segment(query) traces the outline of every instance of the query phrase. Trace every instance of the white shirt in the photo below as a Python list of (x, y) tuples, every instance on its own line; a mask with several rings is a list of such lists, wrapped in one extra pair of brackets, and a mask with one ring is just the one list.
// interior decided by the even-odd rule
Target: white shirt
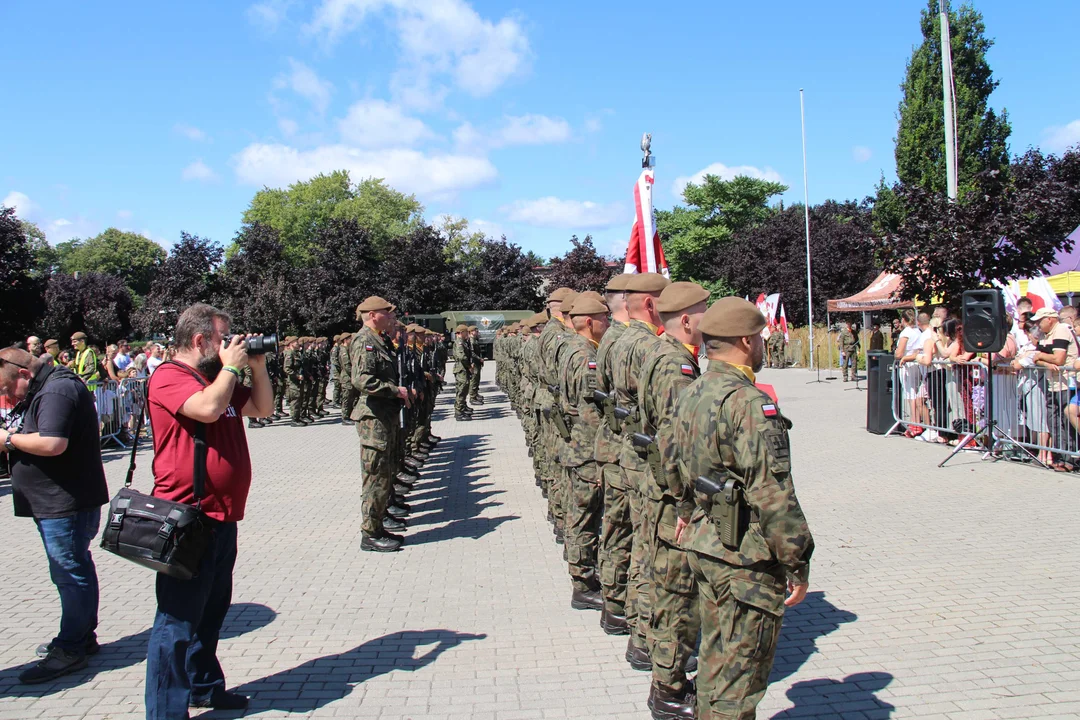
[(152, 374), (154, 371), (164, 360), (160, 358), (152, 357), (152, 356), (147, 359), (147, 369), (146, 371), (148, 375)]
[(924, 351), (927, 341), (934, 339), (936, 334), (933, 328), (928, 327), (924, 330), (920, 331), (920, 335), (916, 341), (916, 355), (920, 356), (924, 355)]
[(126, 369), (132, 362), (130, 355), (122, 353), (118, 353), (113, 359), (114, 364), (116, 365), (117, 369), (121, 371)]
[(921, 347), (918, 343), (921, 333), (916, 326), (911, 326), (903, 329), (897, 341), (897, 348), (900, 343), (900, 339), (906, 338), (907, 340), (905, 347), (904, 356), (909, 355), (916, 354)]

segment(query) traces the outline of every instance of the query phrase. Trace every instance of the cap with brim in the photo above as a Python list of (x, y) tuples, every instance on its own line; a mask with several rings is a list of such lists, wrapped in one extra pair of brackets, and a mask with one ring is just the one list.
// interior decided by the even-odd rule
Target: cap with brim
[(59, 344), (58, 340), (54, 339), (47, 339), (44, 343), (44, 347), (49, 347), (58, 346)]
[(677, 282), (671, 284), (662, 291), (656, 306), (657, 311), (663, 313), (676, 313), (707, 301), (710, 295), (709, 291), (696, 283), (690, 282)]
[(378, 311), (389, 311), (393, 310), (395, 306), (391, 303), (383, 298), (376, 296), (369, 296), (357, 306), (357, 312), (362, 313)]
[(569, 315), (574, 316), (606, 315), (609, 311), (608, 306), (599, 300), (595, 298), (582, 294), (577, 299), (569, 311)]
[(1059, 314), (1051, 308), (1044, 307), (1039, 309), (1033, 316), (1032, 320), (1037, 321), (1047, 318), (1059, 318)]
[(567, 294), (574, 292), (570, 287), (560, 287), (548, 295), (547, 302), (563, 302)]
[(624, 273), (618, 273), (620, 274), (613, 275), (606, 285), (605, 289), (610, 292), (625, 292), (627, 282), (634, 276), (632, 275)]
[(714, 337), (738, 338), (751, 336), (759, 333), (766, 325), (765, 317), (756, 306), (743, 298), (733, 297), (725, 297), (713, 304), (704, 314), (699, 326), (702, 333)]
[(86, 340), (87, 336), (85, 333), (80, 331), (72, 334), (71, 339), (74, 340)]
[(659, 273), (642, 273), (631, 276), (626, 285), (625, 291), (631, 293), (635, 292), (646, 293), (660, 293), (670, 284), (669, 280)]

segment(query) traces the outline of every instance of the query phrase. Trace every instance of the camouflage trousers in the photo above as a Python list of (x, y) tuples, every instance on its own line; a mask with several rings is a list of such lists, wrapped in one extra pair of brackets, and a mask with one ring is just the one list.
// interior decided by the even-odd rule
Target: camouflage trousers
[(340, 374), (335, 374), (333, 384), (333, 395), (332, 402), (340, 407), (342, 398), (342, 384), (340, 380)]
[(326, 395), (326, 391), (329, 379), (324, 377), (319, 379), (316, 384), (315, 397), (315, 409), (321, 412), (325, 409)]
[(302, 399), (302, 386), (297, 383), (289, 383), (286, 393), (286, 399), (288, 404), (290, 417), (294, 422), (299, 420), (303, 414)]
[(646, 500), (650, 507), (649, 516), (656, 520), (651, 541), (652, 557), (650, 562), (651, 582), (649, 637), (650, 656), (653, 662), (652, 680), (671, 689), (682, 690), (686, 684), (685, 665), (695, 648), (701, 623), (698, 605), (696, 582), (688, 561), (687, 552), (677, 546), (675, 539), (677, 516), (673, 500), (666, 498), (662, 501)]
[(569, 569), (574, 590), (588, 591), (597, 589), (599, 584), (597, 576), (598, 548), (598, 535), (601, 524), (602, 504), (599, 469), (594, 462), (577, 467), (567, 468), (566, 475), (569, 482), (569, 501), (566, 508), (565, 523), (565, 539)]
[(479, 391), (481, 380), (481, 373), (480, 368), (476, 368), (469, 379), (469, 398), (475, 399), (479, 397)]
[(565, 513), (565, 499), (568, 482), (564, 470), (557, 460), (559, 451), (559, 445), (563, 443), (553, 422), (547, 420), (548, 435), (543, 457), (544, 467), (542, 479), (547, 481), (548, 497), (548, 508), (554, 518), (555, 526), (565, 531), (564, 519)]
[(395, 472), (393, 467), (397, 428), (395, 424), (384, 419), (365, 417), (356, 421), (357, 433), (361, 443), (362, 479), (362, 530), (369, 535), (378, 536), (383, 533), (383, 520), (391, 497)]
[(338, 385), (342, 387), (340, 403), (342, 419), (349, 419), (358, 399), (358, 393), (351, 383), (346, 381), (342, 378), (339, 378)]
[(274, 400), (274, 413), (277, 413), (282, 410), (286, 392), (286, 383), (283, 377), (273, 380)]
[(301, 390), (302, 402), (301, 404), (302, 414), (306, 416), (314, 416), (314, 412), (316, 408), (316, 385), (314, 381), (305, 379), (301, 384)]
[(467, 408), (467, 397), (469, 385), (469, 378), (468, 371), (463, 368), (460, 371), (455, 369), (455, 414), (462, 414)]
[(766, 692), (782, 624), (786, 586), (783, 570), (778, 565), (774, 572), (756, 572), (728, 565), (717, 559), (690, 551), (688, 559), (698, 584), (702, 632), (697, 679), (697, 717), (724, 720), (754, 720), (756, 707)]
[(598, 563), (605, 609), (608, 613), (621, 616), (626, 614), (627, 587), (631, 558), (633, 527), (631, 520), (630, 493), (626, 488), (621, 469), (617, 463), (604, 463), (601, 470), (603, 483), (603, 521), (599, 542)]
[(639, 489), (650, 479), (646, 472), (624, 468), (624, 474), (630, 494), (630, 512), (633, 531), (627, 589), (626, 616), (633, 643), (640, 647), (648, 647), (647, 634), (651, 619), (650, 600), (651, 596), (649, 564), (652, 558), (651, 543), (653, 521), (649, 517), (650, 505)]
[(408, 442), (409, 450), (418, 450), (422, 448), (422, 443), (426, 440), (430, 433), (431, 416), (433, 411), (433, 393), (430, 387), (425, 389), (423, 398), (419, 398), (415, 401), (416, 405), (416, 411), (413, 429)]

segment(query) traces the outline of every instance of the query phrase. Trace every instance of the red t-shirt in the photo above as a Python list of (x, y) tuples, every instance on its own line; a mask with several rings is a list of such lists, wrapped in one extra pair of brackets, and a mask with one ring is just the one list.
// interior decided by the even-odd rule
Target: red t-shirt
[[(205, 387), (189, 371), (172, 364), (161, 364), (149, 380), (149, 409), (155, 452), (153, 463), (154, 487), (152, 496), (194, 505), (193, 475), (195, 421), (178, 413), (187, 400)], [(250, 390), (237, 382), (229, 405), (217, 421), (206, 425), (207, 461), (207, 480), (201, 507), (206, 514), (216, 520), (234, 522), (243, 519), (252, 473), (250, 458), (241, 413), (250, 396)]]

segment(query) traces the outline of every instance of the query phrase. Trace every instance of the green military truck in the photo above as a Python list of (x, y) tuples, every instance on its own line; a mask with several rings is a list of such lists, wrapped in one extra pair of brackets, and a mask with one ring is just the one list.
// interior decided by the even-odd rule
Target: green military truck
[(485, 311), (469, 310), (467, 311), (448, 311), (441, 314), (445, 321), (447, 330), (451, 333), (458, 324), (475, 325), (479, 332), (479, 339), (484, 358), (492, 359), (495, 334), (497, 330), (534, 315), (536, 311), (526, 310), (499, 310)]

